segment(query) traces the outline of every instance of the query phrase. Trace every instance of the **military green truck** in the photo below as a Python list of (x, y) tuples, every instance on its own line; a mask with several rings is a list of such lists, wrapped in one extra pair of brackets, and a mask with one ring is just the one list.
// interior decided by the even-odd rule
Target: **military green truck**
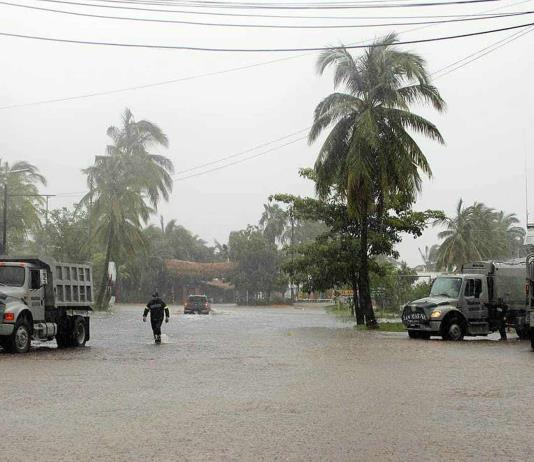
[(426, 339), (437, 335), (447, 340), (461, 340), (465, 336), (485, 336), (498, 330), (503, 313), (506, 313), (506, 326), (514, 328), (521, 339), (530, 338), (530, 325), (526, 319), (525, 286), (525, 259), (520, 259), (508, 262), (474, 262), (463, 265), (460, 274), (441, 275), (434, 280), (428, 297), (410, 302), (402, 310), (402, 320), (410, 337)]
[(29, 351), (31, 340), (48, 341), (55, 339), (59, 348), (84, 346), (90, 338), (90, 314), (92, 310), (93, 292), (93, 278), (91, 266), (84, 264), (58, 263), (53, 260), (39, 257), (25, 257), (21, 258), (0, 256), (0, 347), (10, 352), (24, 353)]

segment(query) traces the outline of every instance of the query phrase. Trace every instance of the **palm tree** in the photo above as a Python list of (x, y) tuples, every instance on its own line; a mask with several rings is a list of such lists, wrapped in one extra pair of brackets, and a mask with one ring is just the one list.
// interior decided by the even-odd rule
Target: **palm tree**
[(434, 124), (409, 110), (413, 103), (431, 104), (438, 111), (444, 110), (445, 104), (438, 91), (432, 84), (423, 59), (414, 53), (402, 51), (395, 47), (398, 36), (391, 34), (367, 47), (361, 56), (354, 58), (344, 46), (327, 50), (320, 55), (317, 65), (320, 74), (330, 67), (334, 67), (334, 87), (343, 86), (346, 92), (335, 92), (324, 99), (315, 109), (314, 122), (309, 134), (309, 143), (316, 141), (320, 134), (331, 127), (319, 152), (315, 165), (317, 193), (324, 198), (333, 186), (345, 196), (351, 216), (358, 220), (360, 225), (359, 280), (360, 305), (371, 322), (375, 323), (369, 287), (369, 251), (368, 232), (370, 217), (374, 215), (381, 220), (394, 201), (401, 197), (404, 203), (412, 203), (421, 186), (420, 172), (430, 176), (431, 170), (426, 157), (409, 132), (414, 132), (443, 143), (442, 136)]
[(517, 257), (523, 243), (525, 233), (524, 229), (516, 226), (519, 222), (515, 214), (506, 214), (502, 211), (498, 212), (482, 203), (476, 202), (471, 206), (465, 208), (461, 198), (457, 204), (455, 217), (447, 217), (436, 222), (437, 225), (443, 225), (447, 228), (438, 234), (438, 238), (443, 240), (438, 252), (438, 258), (436, 264), (438, 269), (459, 270), (464, 263), (471, 261), (490, 259), (506, 259), (512, 257)]
[(265, 236), (272, 244), (276, 243), (283, 244), (282, 243), (288, 220), (288, 213), (277, 204), (268, 203), (263, 205), (264, 210), (260, 219), (259, 224), (262, 229)]
[(80, 204), (89, 207), (92, 226), (92, 236), (104, 244), (105, 256), (101, 282), (96, 302), (97, 307), (103, 308), (108, 279), (108, 267), (112, 257), (119, 259), (121, 254), (132, 255), (144, 249), (142, 226), (156, 209), (161, 196), (167, 200), (172, 189), (172, 180), (173, 166), (171, 161), (163, 156), (150, 153), (149, 149), (158, 145), (168, 147), (167, 137), (157, 125), (145, 120), (135, 121), (130, 110), (126, 109), (123, 115), (121, 128), (111, 127), (106, 131), (114, 143), (107, 146), (107, 156), (97, 156), (94, 165), (84, 170), (90, 191), (82, 200)]
[(418, 250), (422, 259), (424, 263), (425, 271), (434, 271), (438, 253), (439, 249), (439, 245), (436, 244), (431, 246), (425, 246), (424, 252), (419, 248)]
[[(0, 159), (0, 185), (7, 185), (8, 195), (8, 208), (7, 213), (8, 219), (7, 228), (9, 240), (18, 246), (27, 239), (29, 233), (37, 231), (41, 225), (40, 215), (39, 213), (44, 203), (43, 197), (39, 196), (39, 186), (46, 186), (46, 179), (39, 171), (37, 167), (30, 163), (25, 161), (18, 161), (12, 164)], [(0, 201), (0, 214), (3, 214), (3, 201)]]

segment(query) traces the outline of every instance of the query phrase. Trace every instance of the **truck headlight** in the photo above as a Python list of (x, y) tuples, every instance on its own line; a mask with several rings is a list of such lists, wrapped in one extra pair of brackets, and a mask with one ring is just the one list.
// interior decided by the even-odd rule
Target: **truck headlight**
[(441, 310), (433, 310), (431, 314), (431, 318), (438, 318), (440, 317), (442, 313)]

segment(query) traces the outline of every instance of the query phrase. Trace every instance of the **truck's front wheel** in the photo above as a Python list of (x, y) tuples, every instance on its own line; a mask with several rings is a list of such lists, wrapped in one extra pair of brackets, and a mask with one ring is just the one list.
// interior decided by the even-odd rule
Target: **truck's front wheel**
[(443, 331), (443, 335), (442, 336), (444, 340), (457, 341), (461, 341), (465, 334), (463, 325), (460, 319), (456, 318), (452, 318), (448, 320)]
[(10, 350), (16, 353), (26, 353), (29, 351), (31, 343), (31, 338), (30, 329), (26, 322), (23, 320), (16, 324), (12, 335), (11, 340)]

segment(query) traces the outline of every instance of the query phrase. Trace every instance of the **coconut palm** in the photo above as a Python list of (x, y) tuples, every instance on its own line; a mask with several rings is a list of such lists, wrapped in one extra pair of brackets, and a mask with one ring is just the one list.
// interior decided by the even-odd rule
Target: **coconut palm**
[(437, 225), (443, 225), (447, 228), (438, 234), (438, 238), (443, 240), (440, 246), (436, 264), (439, 269), (458, 270), (465, 262), (488, 259), (504, 259), (517, 256), (521, 249), (525, 234), (524, 229), (516, 226), (519, 222), (515, 214), (505, 214), (502, 210), (498, 212), (482, 203), (476, 202), (471, 206), (465, 208), (461, 198), (456, 207), (455, 216), (445, 218), (436, 222)]
[(284, 233), (288, 222), (288, 213), (277, 204), (268, 203), (263, 205), (264, 210), (260, 219), (259, 224), (262, 229), (265, 236), (271, 243), (276, 243), (283, 244)]
[(436, 244), (431, 246), (425, 246), (424, 253), (419, 247), (418, 251), (424, 263), (425, 271), (434, 271), (438, 253), (439, 249), (439, 245)]
[(320, 149), (315, 165), (317, 192), (324, 197), (334, 185), (346, 198), (351, 215), (359, 221), (360, 228), (359, 281), (360, 304), (369, 319), (374, 320), (369, 283), (369, 254), (368, 231), (370, 217), (374, 215), (380, 219), (384, 216), (386, 210), (401, 196), (404, 203), (412, 203), (421, 186), (421, 173), (430, 176), (431, 170), (426, 157), (412, 136), (413, 132), (443, 143), (442, 137), (436, 126), (424, 118), (410, 111), (410, 105), (418, 103), (429, 104), (439, 111), (444, 109), (445, 104), (438, 91), (432, 84), (423, 59), (414, 53), (399, 50), (395, 45), (397, 38), (396, 34), (391, 34), (367, 47), (361, 56), (354, 58), (344, 46), (327, 50), (320, 55), (317, 65), (320, 74), (330, 67), (334, 67), (334, 87), (344, 86), (345, 91), (332, 93), (315, 108), (314, 122), (309, 134), (309, 143), (314, 142), (325, 130), (330, 129)]
[(121, 128), (111, 127), (106, 131), (114, 143), (107, 146), (107, 155), (97, 157), (94, 165), (84, 170), (90, 191), (82, 200), (80, 204), (89, 207), (92, 226), (92, 236), (101, 242), (105, 249), (105, 256), (101, 282), (96, 302), (99, 308), (103, 308), (108, 278), (108, 267), (112, 257), (117, 259), (124, 253), (131, 256), (144, 249), (144, 241), (142, 227), (156, 209), (160, 198), (168, 199), (172, 186), (173, 164), (166, 157), (148, 152), (151, 148), (159, 145), (168, 147), (168, 139), (158, 126), (145, 120), (135, 121), (131, 112), (127, 108), (123, 115)]
[[(37, 167), (30, 163), (25, 161), (18, 161), (11, 164), (0, 159), (0, 185), (7, 185), (8, 197), (7, 224), (8, 240), (16, 246), (22, 244), (27, 238), (29, 233), (34, 232), (39, 229), (41, 224), (39, 212), (44, 204), (44, 198), (39, 196), (39, 186), (46, 186), (46, 179), (39, 171)], [(3, 201), (0, 201), (0, 217), (3, 213)]]

